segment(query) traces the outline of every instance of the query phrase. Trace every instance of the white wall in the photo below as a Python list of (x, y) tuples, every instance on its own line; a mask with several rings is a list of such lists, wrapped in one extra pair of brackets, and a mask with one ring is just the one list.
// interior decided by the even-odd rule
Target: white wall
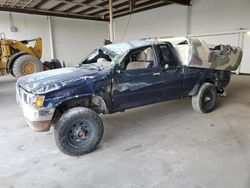
[(40, 16), (32, 15), (32, 16), (25, 14), (12, 13), (14, 24), (18, 29), (18, 32), (10, 32), (9, 30), (10, 24), (9, 13), (7, 12), (1, 12), (0, 10), (0, 33), (3, 32), (5, 33), (6, 37), (7, 38), (19, 40), (33, 39), (38, 37), (42, 37), (43, 43), (43, 55), (42, 60), (46, 60), (50, 59), (51, 55), (50, 50), (50, 45), (49, 40), (50, 42), (49, 33), (48, 20), (46, 16)]
[[(82, 59), (98, 46), (103, 45), (104, 38), (108, 37), (107, 30), (108, 32), (108, 24), (103, 22), (89, 21), (85, 20), (62, 18), (55, 17), (51, 17), (52, 31), (53, 40), (54, 44), (54, 52), (55, 58), (57, 58), (61, 61), (65, 61), (67, 66), (73, 66), (79, 63), (80, 60)], [(49, 20), (47, 16), (32, 15), (26, 14), (16, 13), (12, 13), (14, 24), (18, 29), (18, 32), (14, 33), (9, 31), (10, 22), (9, 19), (9, 12), (0, 12), (0, 32), (4, 32), (7, 38), (15, 39), (20, 40), (42, 37), (43, 43), (43, 53), (42, 60), (49, 60), (52, 58), (50, 40), (51, 42), (49, 24)]]
[[(250, 28), (250, 0), (192, 0), (191, 17), (191, 23), (190, 28), (191, 34), (202, 34), (207, 33), (228, 31), (237, 30), (241, 28)], [(155, 37), (178, 36), (185, 36), (187, 33), (187, 6), (173, 4), (163, 7), (154, 9), (147, 11), (134, 14), (131, 17), (125, 37), (125, 39), (132, 39), (148, 37)], [(115, 24), (116, 40), (120, 41), (122, 37), (126, 30), (126, 28), (129, 18), (129, 16), (119, 18), (115, 19)]]
[(241, 28), (250, 28), (250, 23), (249, 19), (250, 15), (250, 0), (192, 0), (191, 29), (191, 34), (225, 31), (235, 30)]
[(72, 65), (77, 63), (97, 47), (103, 45), (104, 41), (104, 38), (108, 38), (108, 24), (104, 22), (101, 22), (82, 20), (63, 18), (57, 18), (53, 17), (52, 20), (52, 27), (54, 43), (54, 47), (55, 57), (59, 58), (61, 61), (65, 61), (66, 65)]
[(250, 71), (250, 32), (249, 32), (245, 34), (244, 39), (243, 57), (242, 62), (240, 69), (240, 72), (243, 73), (248, 73), (249, 75)]
[[(148, 37), (163, 36), (163, 37), (170, 36), (181, 36), (186, 35), (187, 24), (186, 19), (187, 21), (187, 7), (179, 5), (173, 5), (175, 4), (139, 13), (133, 14), (131, 16), (129, 24), (127, 24), (129, 20), (129, 16), (127, 16), (115, 19), (115, 30), (116, 38), (115, 36), (116, 41), (121, 41), (122, 39), (126, 40), (131, 39), (135, 39)], [(127, 32), (125, 31), (127, 26)], [(125, 37), (124, 35), (125, 32)]]

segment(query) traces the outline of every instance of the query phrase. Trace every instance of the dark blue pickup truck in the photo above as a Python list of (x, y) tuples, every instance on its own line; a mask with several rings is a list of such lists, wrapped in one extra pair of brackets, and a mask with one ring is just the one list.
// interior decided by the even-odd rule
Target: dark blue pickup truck
[[(103, 126), (102, 121), (98, 114), (108, 114), (123, 111), (127, 109), (160, 102), (170, 100), (180, 99), (188, 96), (192, 98), (192, 105), (195, 111), (205, 113), (212, 111), (216, 105), (218, 93), (223, 93), (224, 89), (230, 81), (231, 71), (226, 68), (219, 69), (199, 67), (205, 63), (199, 55), (200, 51), (196, 49), (192, 54), (192, 58), (188, 57), (184, 54), (181, 58), (181, 53), (176, 50), (170, 42), (163, 42), (139, 40), (107, 45), (95, 50), (80, 63), (78, 67), (65, 68), (43, 72), (19, 78), (16, 85), (16, 91), (17, 100), (22, 109), (28, 124), (34, 131), (48, 131), (52, 125), (54, 126), (55, 140), (59, 149), (66, 154), (74, 156), (85, 154), (94, 150), (100, 142), (103, 135)], [(184, 57), (190, 62), (190, 66), (182, 63)], [(223, 50), (219, 50), (221, 56)], [(216, 53), (212, 58), (216, 57)], [(188, 43), (183, 43), (184, 46)]]

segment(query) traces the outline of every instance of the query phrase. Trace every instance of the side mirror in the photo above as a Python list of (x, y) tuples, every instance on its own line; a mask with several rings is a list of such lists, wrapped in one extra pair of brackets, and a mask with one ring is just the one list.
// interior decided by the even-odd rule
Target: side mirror
[(169, 68), (169, 65), (167, 64), (165, 64), (164, 67), (165, 70)]

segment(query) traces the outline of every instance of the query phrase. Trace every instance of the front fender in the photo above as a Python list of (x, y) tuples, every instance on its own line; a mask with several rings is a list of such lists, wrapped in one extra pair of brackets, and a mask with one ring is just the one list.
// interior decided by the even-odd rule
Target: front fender
[(188, 96), (193, 96), (197, 94), (199, 90), (200, 86), (200, 84), (196, 84), (193, 88), (188, 94)]
[(94, 92), (94, 84), (91, 82), (84, 82), (86, 83), (82, 83), (79, 85), (73, 85), (70, 87), (63, 87), (58, 90), (56, 90), (46, 94), (45, 96), (44, 107), (56, 107), (68, 100), (76, 99), (85, 97), (92, 96)]
[(69, 95), (69, 92), (68, 94), (67, 92), (62, 95), (57, 94), (59, 95), (58, 96), (54, 98), (55, 97), (50, 98), (52, 97), (45, 97), (44, 106), (47, 107), (57, 107), (64, 103), (65, 102), (76, 99), (86, 98), (87, 97), (91, 97), (93, 93), (88, 93), (77, 95)]

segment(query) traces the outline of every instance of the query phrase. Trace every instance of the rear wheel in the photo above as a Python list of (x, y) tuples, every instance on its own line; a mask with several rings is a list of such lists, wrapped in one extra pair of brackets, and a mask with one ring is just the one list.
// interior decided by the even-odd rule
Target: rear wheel
[(27, 75), (38, 72), (45, 70), (43, 69), (43, 65), (42, 63), (38, 58), (31, 55), (23, 55), (19, 57), (14, 61), (14, 63), (12, 69), (14, 76), (18, 78), (22, 76)]
[(83, 107), (77, 107), (70, 109), (64, 113), (56, 124), (54, 129), (55, 139), (56, 144), (61, 151), (66, 154), (72, 156), (79, 156), (90, 152), (96, 149), (102, 138), (103, 134), (103, 126), (102, 121), (98, 114), (91, 110)]
[(217, 101), (217, 91), (216, 87), (212, 84), (208, 83), (204, 83), (200, 88), (197, 94), (198, 95), (193, 96), (192, 99), (192, 104), (193, 108), (196, 112), (205, 113), (211, 112), (215, 108)]

